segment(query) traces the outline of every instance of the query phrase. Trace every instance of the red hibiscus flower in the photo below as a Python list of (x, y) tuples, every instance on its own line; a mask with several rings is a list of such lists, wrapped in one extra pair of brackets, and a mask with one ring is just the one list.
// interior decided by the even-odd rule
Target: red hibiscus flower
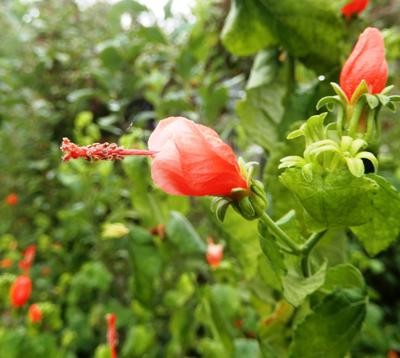
[(211, 267), (216, 268), (219, 266), (223, 258), (223, 245), (221, 244), (215, 244), (213, 240), (209, 238), (207, 247), (206, 258), (208, 263)]
[(359, 14), (366, 8), (368, 4), (368, 0), (352, 0), (342, 7), (341, 11), (344, 16), (348, 18), (352, 17), (354, 15)]
[(42, 318), (42, 312), (40, 308), (37, 304), (31, 304), (28, 311), (28, 316), (31, 322), (34, 323), (40, 322)]
[(168, 193), (174, 195), (203, 196), (229, 196), (234, 188), (249, 189), (246, 181), (241, 172), (235, 155), (231, 147), (223, 142), (215, 131), (205, 126), (197, 124), (183, 117), (171, 117), (160, 121), (148, 140), (149, 150), (142, 150), (126, 149), (119, 147), (115, 144), (104, 143), (83, 147), (78, 146), (64, 138), (61, 149), (65, 154), (63, 160), (82, 157), (88, 160), (110, 159), (117, 160), (129, 155), (146, 155), (152, 157), (151, 173), (154, 183)]
[(385, 58), (385, 51), (383, 39), (379, 30), (375, 28), (367, 28), (360, 36), (350, 56), (347, 60), (342, 69), (340, 76), (340, 85), (347, 96), (349, 101), (351, 101), (353, 94), (363, 79), (368, 87), (369, 92), (373, 94), (380, 93), (384, 88), (386, 84), (388, 76), (388, 67)]
[(18, 202), (18, 198), (17, 194), (13, 193), (10, 193), (10, 194), (6, 196), (5, 201), (7, 205), (11, 206), (15, 206)]
[(107, 340), (110, 347), (111, 353), (111, 358), (117, 358), (117, 354), (116, 349), (117, 341), (116, 320), (116, 315), (113, 313), (106, 315), (107, 325), (108, 325), (107, 334)]
[(23, 254), (23, 258), (19, 263), (19, 268), (23, 270), (24, 270), (25, 273), (28, 274), (34, 260), (36, 252), (36, 245), (33, 244), (33, 245), (28, 246), (25, 250)]
[(10, 290), (10, 299), (12, 306), (16, 307), (20, 307), (24, 305), (29, 299), (32, 291), (32, 284), (31, 280), (28, 276), (24, 275), (22, 275), (17, 277), (17, 278), (13, 283)]

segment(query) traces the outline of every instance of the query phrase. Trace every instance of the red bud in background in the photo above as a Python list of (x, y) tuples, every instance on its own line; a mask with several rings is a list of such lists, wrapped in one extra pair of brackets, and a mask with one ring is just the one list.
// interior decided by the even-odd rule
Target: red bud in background
[(208, 242), (206, 257), (208, 263), (211, 267), (216, 268), (219, 266), (223, 258), (223, 245), (221, 244), (215, 244), (212, 239), (209, 239)]
[(28, 316), (31, 322), (34, 323), (40, 322), (42, 318), (42, 312), (40, 308), (37, 304), (31, 304), (28, 311)]
[(116, 315), (113, 313), (106, 315), (107, 325), (108, 325), (107, 334), (107, 340), (110, 347), (111, 353), (111, 358), (117, 358), (116, 348), (117, 342), (116, 320)]
[(32, 291), (32, 284), (31, 280), (28, 276), (24, 275), (22, 275), (17, 277), (17, 278), (12, 285), (10, 291), (10, 299), (12, 306), (17, 307), (23, 306), (29, 299)]
[(6, 204), (10, 206), (15, 206), (18, 202), (18, 198), (17, 194), (13, 193), (10, 193), (5, 199)]
[(369, 1), (367, 0), (352, 0), (342, 7), (341, 11), (344, 16), (348, 18), (352, 17), (353, 15), (360, 14), (367, 6)]
[(369, 92), (373, 94), (380, 93), (385, 87), (388, 76), (388, 66), (385, 57), (385, 51), (383, 38), (379, 30), (375, 28), (367, 28), (360, 36), (350, 56), (344, 65), (340, 75), (340, 85), (350, 102), (354, 92), (360, 84), (363, 79), (366, 82)]
[(0, 260), (0, 267), (3, 268), (10, 268), (12, 266), (13, 262), (11, 259), (7, 258)]
[(28, 274), (34, 260), (36, 252), (36, 245), (32, 244), (26, 248), (23, 254), (23, 258), (19, 263), (19, 268), (23, 270), (24, 270), (25, 273)]

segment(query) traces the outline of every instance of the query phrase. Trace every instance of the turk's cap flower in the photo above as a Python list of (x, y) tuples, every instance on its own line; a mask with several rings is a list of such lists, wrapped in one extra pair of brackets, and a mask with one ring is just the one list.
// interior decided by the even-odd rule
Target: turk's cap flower
[(116, 348), (118, 337), (116, 327), (116, 315), (115, 313), (111, 313), (106, 315), (107, 327), (107, 340), (110, 347), (111, 353), (111, 358), (116, 358), (117, 356), (116, 352)]
[(32, 323), (36, 323), (41, 321), (42, 317), (42, 311), (38, 305), (36, 304), (31, 304), (28, 310), (28, 315), (29, 319)]
[(148, 143), (149, 150), (125, 149), (112, 143), (97, 143), (87, 146), (78, 146), (65, 137), (60, 148), (64, 154), (63, 161), (82, 157), (87, 160), (119, 160), (131, 155), (142, 156), (148, 156), (152, 158), (151, 169), (152, 178), (155, 184), (168, 194), (186, 196), (230, 196), (234, 190), (248, 191), (248, 184), (242, 173), (232, 148), (222, 140), (214, 130), (205, 126), (196, 123), (183, 117), (170, 117), (160, 121), (150, 137)]
[(364, 11), (367, 6), (369, 1), (367, 0), (351, 0), (342, 7), (341, 12), (346, 18), (349, 18), (353, 16), (353, 15), (357, 15)]
[(7, 195), (5, 199), (6, 204), (10, 206), (15, 206), (18, 202), (18, 197), (16, 193), (11, 193)]
[(380, 93), (385, 87), (388, 76), (388, 66), (385, 57), (385, 52), (384, 43), (382, 35), (378, 29), (370, 27), (365, 30), (360, 36), (351, 54), (343, 66), (340, 76), (340, 86), (346, 95), (349, 102), (354, 103), (358, 98), (354, 97), (358, 88), (364, 81), (369, 93), (374, 94)]
[(29, 271), (33, 263), (36, 253), (36, 245), (34, 244), (32, 244), (25, 249), (22, 260), (21, 259), (18, 266), (21, 269), (27, 274)]
[(32, 290), (32, 282), (29, 277), (25, 275), (21, 275), (16, 278), (12, 285), (10, 289), (10, 299), (12, 306), (16, 307), (20, 307), (24, 305), (29, 300)]
[(220, 264), (223, 258), (223, 245), (221, 244), (215, 244), (213, 240), (209, 237), (208, 242), (206, 255), (206, 259), (209, 265), (213, 268), (217, 268)]

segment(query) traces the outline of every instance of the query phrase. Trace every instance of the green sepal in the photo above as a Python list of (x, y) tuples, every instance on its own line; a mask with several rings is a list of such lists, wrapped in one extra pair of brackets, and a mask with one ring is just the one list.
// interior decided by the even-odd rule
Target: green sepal
[(367, 93), (366, 95), (365, 93), (365, 97), (370, 109), (372, 110), (378, 107), (380, 102), (377, 96)]
[(316, 106), (316, 109), (319, 110), (323, 107), (325, 106), (328, 110), (330, 112), (332, 112), (334, 108), (334, 105), (337, 104), (341, 105), (343, 104), (340, 98), (340, 96), (336, 95), (338, 96), (328, 96), (321, 98), (318, 102)]
[(351, 104), (355, 104), (359, 100), (362, 95), (368, 93), (369, 91), (368, 86), (365, 80), (362, 80), (359, 85), (353, 93), (353, 94), (350, 101)]
[(342, 102), (343, 103), (347, 103), (349, 102), (347, 96), (340, 86), (336, 83), (332, 82), (330, 83), (332, 87), (335, 92), (340, 98)]

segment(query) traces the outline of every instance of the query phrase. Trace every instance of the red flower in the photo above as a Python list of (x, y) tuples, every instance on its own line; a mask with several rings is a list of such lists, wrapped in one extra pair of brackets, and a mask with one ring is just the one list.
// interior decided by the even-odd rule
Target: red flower
[(150, 137), (148, 142), (149, 150), (125, 149), (109, 143), (99, 144), (84, 147), (80, 147), (64, 138), (61, 149), (65, 154), (63, 160), (82, 157), (86, 159), (102, 160), (107, 159), (117, 160), (129, 155), (147, 155), (153, 158), (151, 169), (153, 181), (168, 194), (177, 195), (204, 196), (208, 195), (219, 196), (229, 196), (234, 188), (249, 189), (246, 181), (241, 173), (235, 154), (229, 145), (225, 144), (214, 130), (182, 117), (171, 117), (160, 121)]
[(348, 18), (349, 18), (356, 14), (360, 14), (367, 6), (368, 4), (368, 0), (352, 0), (342, 7), (341, 11), (344, 16)]
[(13, 193), (10, 193), (5, 199), (5, 200), (7, 204), (7, 205), (11, 206), (15, 206), (18, 202), (18, 198), (17, 194)]
[(34, 260), (36, 252), (36, 245), (32, 244), (26, 248), (23, 254), (23, 258), (19, 263), (19, 268), (25, 271), (26, 274), (28, 274)]
[(113, 313), (106, 315), (107, 325), (108, 325), (107, 334), (107, 340), (110, 347), (111, 353), (111, 358), (117, 358), (116, 348), (117, 342), (116, 320), (116, 315)]
[(216, 268), (219, 266), (223, 258), (223, 245), (221, 244), (215, 244), (212, 239), (209, 239), (208, 242), (206, 257), (208, 263), (211, 267)]
[(29, 299), (31, 294), (32, 288), (32, 284), (31, 280), (28, 276), (24, 275), (22, 275), (17, 277), (17, 278), (12, 285), (10, 291), (10, 298), (11, 304), (15, 307), (19, 307), (24, 305)]
[(37, 304), (31, 304), (28, 311), (28, 316), (31, 322), (34, 323), (41, 321), (42, 317), (42, 312), (40, 308)]
[(367, 28), (360, 36), (350, 56), (344, 65), (340, 75), (340, 85), (350, 101), (355, 90), (360, 84), (363, 79), (366, 83), (370, 93), (376, 94), (381, 92), (384, 88), (386, 84), (388, 76), (388, 67), (385, 58), (385, 51), (383, 38), (379, 30), (375, 28)]

